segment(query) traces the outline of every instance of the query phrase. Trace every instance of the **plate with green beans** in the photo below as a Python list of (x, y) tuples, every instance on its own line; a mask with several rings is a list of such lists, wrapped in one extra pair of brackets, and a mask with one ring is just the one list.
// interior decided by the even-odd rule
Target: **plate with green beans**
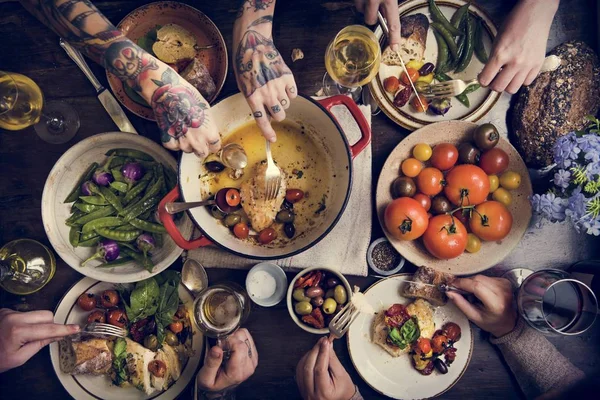
[[(67, 151), (57, 162), (47, 178), (42, 198), (42, 216), (46, 233), (54, 249), (63, 260), (78, 272), (95, 279), (115, 283), (134, 282), (154, 276), (170, 266), (183, 251), (172, 240), (156, 216), (156, 208), (161, 199), (177, 184), (176, 161), (164, 148), (150, 140), (141, 136), (118, 132), (113, 132), (92, 136), (78, 143)], [(182, 214), (176, 222), (184, 236), (190, 237), (193, 226), (187, 215)]]
[[(484, 11), (475, 4), (462, 0), (408, 0), (399, 5), (403, 38), (400, 50), (407, 68), (407, 74), (399, 63), (381, 63), (379, 73), (369, 86), (374, 98), (387, 116), (399, 125), (412, 131), (432, 123), (449, 120), (477, 121), (485, 116), (491, 109), (499, 98), (501, 94), (473, 84), (462, 94), (453, 98), (443, 99), (430, 99), (418, 94), (428, 90), (429, 85), (453, 79), (471, 80), (477, 77), (483, 68), (491, 52), (493, 40), (497, 33), (497, 29)], [(380, 40), (383, 49), (387, 48), (387, 40), (379, 26), (374, 33)], [(417, 91), (417, 95), (413, 92), (410, 85), (412, 81)]]

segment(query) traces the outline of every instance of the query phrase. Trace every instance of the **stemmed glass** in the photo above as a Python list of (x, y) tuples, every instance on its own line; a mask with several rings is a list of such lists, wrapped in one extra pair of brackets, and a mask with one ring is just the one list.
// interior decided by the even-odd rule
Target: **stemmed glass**
[(522, 282), (512, 281), (517, 287), (517, 304), (520, 315), (525, 319), (530, 326), (539, 331), (546, 334), (577, 335), (586, 331), (595, 321), (598, 310), (598, 302), (592, 290), (585, 284), (571, 277), (570, 273), (560, 270), (546, 269), (530, 273)]
[(361, 25), (351, 25), (341, 30), (329, 44), (325, 54), (325, 64), (327, 71), (323, 79), (323, 86), (324, 94), (329, 96), (339, 94), (350, 94), (355, 102), (359, 100), (363, 86), (371, 81), (379, 71), (381, 56), (381, 48), (378, 40), (371, 30)]
[(41, 139), (48, 143), (59, 144), (69, 141), (78, 131), (80, 124), (79, 117), (76, 111), (68, 104), (60, 101), (45, 101), (40, 88), (34, 81), (24, 75), (0, 71), (0, 128), (13, 131), (21, 130), (33, 125), (36, 132)]

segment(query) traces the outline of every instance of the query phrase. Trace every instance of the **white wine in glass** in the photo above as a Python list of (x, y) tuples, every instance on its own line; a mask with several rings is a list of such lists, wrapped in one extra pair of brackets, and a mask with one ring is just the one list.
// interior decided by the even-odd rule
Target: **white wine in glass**
[(324, 90), (326, 95), (343, 94), (351, 94), (356, 101), (360, 93), (360, 88), (371, 81), (379, 71), (381, 56), (381, 50), (379, 42), (373, 32), (361, 25), (351, 25), (341, 30), (331, 42), (326, 50), (325, 59), (325, 65), (327, 70), (323, 83)]
[(13, 131), (21, 130), (39, 122), (42, 112), (43, 96), (39, 86), (32, 80), (24, 75), (12, 73), (10, 74), (0, 71), (0, 128)]

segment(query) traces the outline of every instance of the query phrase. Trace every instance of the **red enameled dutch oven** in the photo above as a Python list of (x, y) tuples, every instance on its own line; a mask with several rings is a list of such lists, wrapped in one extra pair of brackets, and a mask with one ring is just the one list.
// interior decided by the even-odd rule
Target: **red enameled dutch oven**
[[(205, 172), (202, 161), (193, 154), (183, 153), (179, 165), (179, 187), (170, 192), (161, 202), (159, 206), (160, 218), (168, 232), (179, 246), (188, 250), (208, 245), (215, 244), (230, 252), (243, 257), (258, 259), (278, 259), (292, 256), (306, 250), (316, 244), (332, 230), (344, 211), (350, 196), (352, 183), (352, 159), (367, 147), (371, 139), (371, 131), (367, 121), (355, 103), (348, 96), (336, 96), (316, 101), (306, 96), (298, 96), (286, 112), (287, 119), (304, 126), (307, 132), (313, 133), (313, 138), (320, 141), (330, 161), (334, 178), (323, 222), (305, 234), (293, 239), (290, 243), (283, 247), (270, 247), (239, 240), (222, 224), (213, 218), (206, 206), (187, 211), (192, 220), (203, 233), (202, 237), (190, 241), (185, 240), (174, 224), (172, 216), (165, 211), (165, 203), (179, 200), (187, 202), (204, 201), (199, 176)], [(217, 119), (217, 127), (224, 136), (253, 119), (246, 100), (242, 94), (238, 93), (222, 100), (211, 108), (211, 116)], [(348, 109), (360, 128), (361, 137), (354, 145), (350, 145), (335, 117), (329, 112), (334, 105), (343, 105)]]

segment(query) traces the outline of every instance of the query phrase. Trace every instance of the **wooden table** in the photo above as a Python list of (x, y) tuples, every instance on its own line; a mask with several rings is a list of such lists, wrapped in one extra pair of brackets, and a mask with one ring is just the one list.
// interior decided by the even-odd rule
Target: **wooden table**
[[(32, 128), (19, 132), (0, 131), (0, 243), (23, 237), (36, 239), (48, 245), (40, 214), (41, 194), (47, 174), (60, 156), (76, 142), (94, 134), (117, 129), (96, 98), (94, 90), (85, 77), (60, 48), (56, 36), (15, 3), (0, 0), (0, 69), (26, 74), (38, 83), (47, 99), (60, 99), (73, 105), (80, 115), (81, 127), (75, 139), (64, 145), (48, 145), (38, 138)], [(324, 71), (323, 55), (329, 40), (343, 27), (352, 23), (361, 23), (361, 16), (354, 11), (351, 1), (339, 2), (278, 0), (273, 32), (275, 43), (292, 69), (301, 92), (310, 95), (318, 91)], [(314, 345), (317, 337), (300, 330), (289, 318), (285, 304), (268, 309), (254, 307), (247, 325), (254, 337), (260, 354), (260, 364), (254, 376), (238, 388), (239, 399), (299, 399), (294, 377), (296, 363), (305, 352)], [(476, 328), (474, 353), (468, 369), (458, 384), (441, 397), (459, 399), (479, 397), (504, 399), (522, 397), (520, 390), (498, 352), (487, 340), (487, 336)], [(526, 241), (538, 244), (538, 258), (527, 257), (527, 246), (510, 257), (500, 269), (524, 264), (538, 268), (554, 263), (564, 264), (599, 255), (590, 238), (574, 235), (570, 228), (545, 227), (542, 231), (529, 230)], [(0, 375), (0, 398), (5, 399), (29, 398), (62, 399), (69, 397), (52, 370), (48, 350), (44, 349), (24, 366)], [(596, 1), (563, 0), (550, 36), (549, 49), (566, 40), (580, 39), (597, 48)], [(61, 296), (82, 276), (59, 259), (56, 277), (41, 291), (24, 299), (0, 291), (0, 306), (53, 310)], [(560, 351), (589, 375), (598, 374), (600, 323), (587, 333), (575, 338), (550, 338)], [(386, 157), (407, 132), (381, 114), (373, 119), (373, 185)], [(218, 1), (187, 1), (208, 15), (221, 29), (231, 50), (231, 30), (238, 2), (233, 0)], [(147, 2), (142, 0), (95, 1), (98, 8), (115, 24), (129, 12)], [(383, 398), (359, 378), (353, 367), (344, 341), (337, 341), (335, 347), (338, 355), (365, 397), (369, 399)], [(506, 16), (513, 2), (480, 0), (481, 4), (498, 24)], [(140, 134), (158, 140), (158, 130), (154, 124), (127, 113)], [(209, 270), (211, 283), (225, 278), (243, 283), (244, 271)], [(237, 91), (233, 74), (230, 70), (222, 96)], [(302, 48), (306, 58), (294, 64), (289, 60), (292, 48)], [(374, 282), (374, 278), (349, 278), (350, 282), (364, 289)], [(107, 87), (104, 70), (93, 63), (92, 70)], [(506, 110), (499, 106), (495, 118), (502, 124)], [(373, 238), (382, 236), (381, 227), (374, 223)], [(558, 240), (554, 243), (545, 239), (564, 234), (565, 241)], [(188, 389), (181, 398), (191, 398)]]

